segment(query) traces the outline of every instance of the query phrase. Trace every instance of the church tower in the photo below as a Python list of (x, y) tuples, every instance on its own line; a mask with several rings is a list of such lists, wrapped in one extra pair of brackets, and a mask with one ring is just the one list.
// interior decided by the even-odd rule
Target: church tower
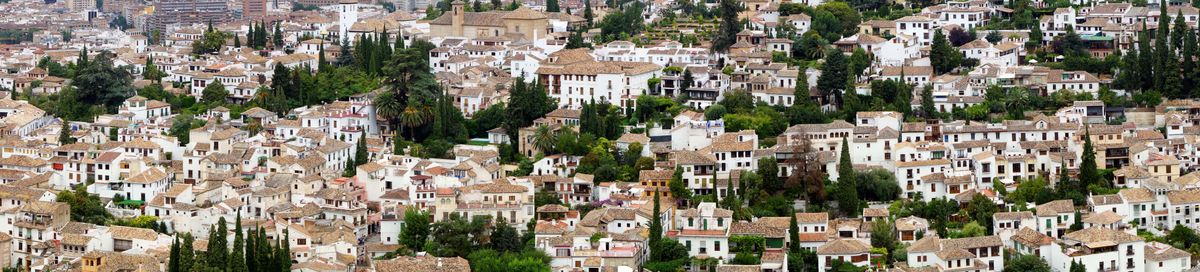
[(354, 23), (358, 21), (358, 4), (357, 0), (340, 0), (338, 5), (339, 17), (339, 39), (351, 39), (347, 35), (348, 31)]
[(463, 37), (463, 26), (465, 18), (465, 13), (464, 7), (465, 3), (461, 0), (454, 0), (452, 3), (452, 21), (451, 26), (454, 36), (459, 37)]

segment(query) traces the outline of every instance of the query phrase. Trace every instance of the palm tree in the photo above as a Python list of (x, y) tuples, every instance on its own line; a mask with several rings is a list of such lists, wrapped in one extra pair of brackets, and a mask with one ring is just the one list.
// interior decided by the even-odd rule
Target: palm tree
[(547, 125), (539, 125), (536, 130), (533, 136), (533, 143), (535, 148), (539, 150), (544, 154), (549, 154), (553, 148), (554, 140), (554, 136)]
[(399, 115), (399, 122), (401, 126), (409, 128), (410, 135), (410, 139), (415, 140), (414, 132), (416, 127), (422, 126), (427, 122), (428, 112), (417, 108), (409, 104)]
[(399, 99), (398, 100), (393, 92), (389, 90), (384, 90), (374, 99), (373, 103), (376, 108), (376, 113), (381, 117), (385, 119), (390, 123), (394, 124), (394, 121), (399, 118), (404, 109), (403, 103)]

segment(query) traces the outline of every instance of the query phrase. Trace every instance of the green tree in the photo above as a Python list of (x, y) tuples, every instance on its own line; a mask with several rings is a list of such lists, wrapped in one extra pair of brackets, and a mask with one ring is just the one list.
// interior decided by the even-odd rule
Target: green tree
[(713, 51), (720, 52), (727, 52), (732, 45), (736, 43), (736, 34), (742, 31), (742, 25), (738, 18), (738, 14), (741, 10), (740, 2), (735, 0), (721, 0), (719, 3), (720, 23), (718, 30), (711, 39), (712, 43)]
[(920, 107), (922, 114), (922, 116), (928, 119), (936, 119), (938, 116), (938, 112), (936, 108), (932, 93), (932, 86), (927, 85), (922, 91), (921, 96), (921, 103)]
[(194, 119), (192, 115), (188, 114), (180, 114), (173, 118), (171, 127), (168, 131), (169, 135), (176, 137), (181, 146), (186, 146), (189, 142), (190, 131), (192, 128), (191, 124), (193, 123)]
[(491, 234), (491, 248), (497, 251), (504, 252), (516, 252), (522, 248), (521, 240), (515, 228), (506, 223), (504, 217), (499, 217), (496, 223), (496, 227)]
[(779, 176), (778, 162), (776, 158), (770, 156), (759, 159), (757, 173), (762, 179), (762, 184), (761, 189), (766, 192), (772, 194), (782, 191), (784, 185)]
[(72, 129), (69, 122), (65, 120), (60, 121), (62, 124), (60, 130), (59, 138), (58, 140), (60, 145), (66, 145), (75, 143), (76, 139), (72, 135)]
[(870, 243), (873, 248), (885, 248), (889, 254), (894, 253), (896, 248), (896, 237), (894, 225), (889, 219), (878, 219), (873, 221), (870, 230)]
[(400, 243), (413, 250), (421, 250), (425, 244), (430, 233), (430, 216), (427, 212), (413, 208), (406, 210), (404, 218), (405, 222), (405, 226), (402, 230), (399, 238)]
[(1069, 272), (1086, 272), (1086, 267), (1081, 263), (1073, 259), (1071, 263), (1069, 268)]
[(1096, 161), (1094, 146), (1090, 137), (1090, 131), (1085, 127), (1084, 143), (1079, 169), (1079, 180), (1084, 186), (1097, 185), (1107, 187), (1108, 184), (1101, 179)]
[(846, 58), (842, 52), (836, 49), (829, 49), (825, 56), (825, 62), (822, 67), (820, 75), (817, 82), (817, 88), (823, 97), (828, 99), (834, 96), (840, 95), (846, 91), (848, 79), (848, 71)]
[(545, 3), (545, 8), (546, 12), (559, 12), (560, 10), (559, 4), (557, 0), (547, 0)]
[(933, 31), (935, 32), (930, 53), (930, 62), (937, 74), (941, 74), (949, 72), (958, 66), (962, 58), (959, 51), (951, 45), (945, 35), (940, 31)]
[(219, 217), (217, 224), (213, 227), (210, 227), (210, 232), (205, 260), (207, 261), (208, 265), (220, 267), (225, 265), (229, 260), (229, 248), (227, 245), (227, 222), (223, 217)]
[[(77, 65), (77, 71), (71, 85), (77, 93), (80, 104), (87, 105), (102, 105), (110, 112), (116, 112), (117, 107), (128, 98), (134, 95), (135, 90), (132, 84), (132, 76), (128, 69), (121, 67), (116, 67), (106, 52), (101, 52), (95, 60), (89, 61), (85, 59), (80, 60), (81, 65)], [(90, 119), (90, 116), (78, 116), (84, 119)]]
[(221, 105), (225, 103), (229, 95), (229, 93), (224, 85), (219, 81), (214, 81), (205, 87), (202, 91), (202, 102), (203, 102), (211, 106)]
[(164, 72), (159, 69), (153, 62), (153, 58), (148, 56), (146, 60), (143, 76), (145, 79), (150, 80), (156, 83), (160, 83), (161, 79), (164, 75)]
[(1003, 270), (1005, 272), (1050, 272), (1051, 269), (1045, 260), (1035, 255), (1020, 255), (1013, 258), (1007, 262)]
[(180, 272), (180, 244), (179, 246), (180, 241), (177, 236), (173, 241), (170, 250), (169, 256), (168, 267), (167, 272)]
[(86, 184), (79, 184), (74, 186), (74, 190), (64, 190), (58, 193), (56, 197), (57, 202), (67, 203), (70, 207), (71, 221), (103, 225), (113, 217), (105, 208), (98, 195), (87, 193)]
[(660, 194), (655, 192), (653, 200), (653, 207), (647, 242), (647, 246), (651, 249), (650, 256), (650, 261), (662, 261), (663, 253), (658, 251), (662, 239), (662, 233), (663, 229), (662, 222), (661, 213)]
[(674, 199), (679, 200), (690, 199), (692, 194), (690, 189), (688, 189), (686, 183), (683, 181), (682, 176), (683, 171), (682, 167), (677, 166), (671, 179), (668, 183), (668, 187), (671, 194)]
[(850, 217), (857, 217), (861, 211), (859, 207), (858, 186), (856, 179), (856, 174), (851, 159), (848, 142), (847, 138), (843, 138), (839, 158), (839, 162), (837, 171), (839, 175), (837, 187), (838, 199), (838, 206), (843, 215)]
[(243, 232), (241, 224), (241, 219), (240, 212), (238, 212), (235, 220), (234, 241), (227, 265), (226, 271), (233, 272), (245, 272), (249, 271), (246, 263)]

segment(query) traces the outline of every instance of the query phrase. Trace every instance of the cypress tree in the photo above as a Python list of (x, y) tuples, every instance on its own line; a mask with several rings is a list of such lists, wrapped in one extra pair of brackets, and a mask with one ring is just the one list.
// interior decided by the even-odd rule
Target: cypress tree
[(590, 3), (593, 0), (584, 0), (584, 12), (583, 16), (587, 23), (588, 28), (589, 28), (593, 27), (594, 23), (594, 13)]
[(650, 255), (650, 261), (659, 261), (662, 257), (662, 253), (660, 250), (659, 245), (661, 241), (663, 228), (661, 221), (660, 200), (660, 196), (661, 192), (655, 192), (653, 202), (653, 211), (649, 229), (648, 246), (651, 250)]
[(1162, 92), (1169, 97), (1174, 97), (1172, 93), (1166, 89), (1167, 82), (1165, 74), (1171, 72), (1166, 70), (1166, 62), (1168, 62), (1168, 56), (1171, 50), (1169, 46), (1170, 24), (1170, 18), (1166, 10), (1166, 5), (1160, 5), (1161, 15), (1159, 21), (1158, 31), (1154, 38), (1155, 46), (1155, 55), (1154, 70), (1156, 74), (1154, 88)]
[(267, 239), (265, 230), (260, 228), (259, 231), (259, 240), (256, 244), (258, 252), (256, 253), (256, 257), (258, 260), (259, 271), (274, 271), (273, 261), (274, 259), (273, 251), (274, 246)]
[(383, 61), (390, 59), (393, 54), (391, 49), (394, 47), (389, 47), (388, 45), (393, 43), (390, 40), (390, 35), (387, 28), (385, 27), (380, 37), (377, 47), (379, 51), (376, 55)]
[(323, 40), (319, 46), (318, 59), (318, 73), (324, 73), (328, 72), (328, 63), (326, 59), (323, 42)]
[(733, 0), (721, 0), (719, 3), (720, 14), (721, 19), (717, 34), (713, 37), (712, 41), (713, 51), (720, 52), (727, 52), (730, 47), (736, 43), (736, 34), (742, 30), (742, 25), (738, 18), (738, 13), (740, 10), (739, 1)]
[(789, 253), (795, 254), (799, 253), (801, 248), (800, 245), (799, 231), (798, 222), (794, 211), (789, 212), (790, 217), (789, 230), (789, 236), (790, 242), (788, 246)]
[(194, 238), (190, 233), (184, 233), (183, 236), (183, 240), (180, 246), (180, 252), (179, 271), (192, 271), (193, 265), (196, 258), (195, 253), (193, 248)]
[(1079, 179), (1083, 186), (1096, 185), (1102, 185), (1100, 176), (1098, 170), (1093, 143), (1090, 138), (1090, 130), (1085, 126), (1084, 144), (1081, 158)]
[(1187, 94), (1190, 97), (1196, 97), (1196, 82), (1193, 77), (1196, 70), (1196, 65), (1194, 57), (1196, 53), (1196, 37), (1191, 28), (1187, 28), (1184, 32), (1183, 37), (1181, 53), (1181, 59), (1182, 89), (1191, 92)]
[(209, 237), (208, 249), (206, 260), (208, 265), (220, 267), (228, 261), (228, 242), (226, 238), (227, 236), (227, 221), (225, 221), (224, 217), (220, 217), (217, 226), (213, 229), (209, 228), (212, 233)]
[(1177, 52), (1182, 50), (1183, 46), (1184, 37), (1190, 29), (1186, 23), (1184, 18), (1182, 14), (1182, 8), (1177, 12), (1177, 16), (1175, 17), (1174, 24), (1171, 34), (1171, 52)]
[(547, 0), (545, 1), (546, 7), (546, 11), (549, 12), (559, 12), (560, 8), (559, 4), (557, 0)]
[(83, 69), (83, 68), (88, 66), (89, 64), (89, 54), (87, 46), (84, 46), (80, 52), (79, 58), (76, 63), (77, 69)]
[(234, 48), (240, 48), (241, 46), (240, 36), (234, 35)]
[(369, 156), (369, 152), (367, 149), (366, 143), (367, 139), (366, 139), (365, 131), (361, 133), (360, 132), (360, 136), (356, 145), (355, 157), (356, 165), (362, 165), (370, 161)]
[(1119, 86), (1128, 90), (1136, 90), (1141, 89), (1143, 78), (1138, 74), (1142, 71), (1139, 70), (1140, 67), (1139, 50), (1128, 50), (1127, 54), (1121, 59), (1120, 68), (1120, 73), (1117, 78), (1118, 86)]
[(256, 255), (257, 248), (256, 244), (258, 237), (258, 226), (249, 230), (246, 234), (245, 243), (243, 251), (245, 254), (245, 259), (247, 270), (252, 271), (260, 271), (258, 265), (258, 261)]
[(1138, 41), (1139, 56), (1138, 75), (1145, 80), (1142, 80), (1140, 90), (1149, 90), (1154, 88), (1156, 80), (1154, 78), (1155, 73), (1154, 68), (1155, 58), (1154, 49), (1151, 44), (1145, 21), (1143, 21)]
[(838, 169), (839, 174), (837, 187), (839, 196), (838, 203), (840, 210), (848, 217), (856, 217), (860, 211), (858, 207), (858, 203), (857, 184), (854, 169), (851, 161), (848, 142), (847, 138), (843, 138), (840, 155)]
[(292, 270), (291, 267), (292, 266), (291, 259), (292, 257), (290, 253), (290, 235), (288, 230), (284, 228), (284, 238), (281, 245), (280, 250), (279, 258), (281, 263), (280, 272), (289, 272)]
[(249, 271), (244, 256), (244, 240), (241, 222), (240, 212), (238, 212), (235, 221), (235, 236), (232, 249), (232, 252), (227, 263), (227, 271), (234, 272), (242, 272)]
[(273, 44), (275, 48), (283, 48), (284, 44), (283, 34), (282, 34), (280, 26), (280, 22), (279, 24), (278, 22), (273, 25), (275, 26), (273, 36), (272, 34), (273, 40)]
[(168, 268), (168, 272), (180, 272), (180, 241), (178, 237), (176, 237), (173, 242), (170, 248)]

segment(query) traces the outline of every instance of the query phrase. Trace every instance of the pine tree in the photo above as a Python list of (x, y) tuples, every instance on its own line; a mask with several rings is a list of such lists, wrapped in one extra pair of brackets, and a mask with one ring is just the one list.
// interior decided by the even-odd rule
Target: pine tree
[(653, 210), (649, 229), (648, 246), (651, 250), (650, 255), (650, 261), (660, 261), (662, 256), (659, 246), (661, 241), (663, 228), (661, 220), (661, 211), (660, 196), (661, 192), (655, 192), (653, 202)]
[(351, 66), (349, 65), (354, 65), (354, 61), (353, 57), (354, 57), (350, 50), (350, 46), (348, 40), (349, 39), (343, 39), (341, 43), (339, 54), (336, 60), (336, 65), (340, 67)]
[(549, 12), (559, 12), (560, 8), (559, 4), (557, 0), (546, 0), (545, 4), (546, 6), (546, 11)]
[(60, 130), (59, 141), (59, 145), (66, 145), (75, 143), (76, 139), (72, 137), (72, 130), (70, 126), (68, 120), (62, 120), (62, 125)]
[(839, 174), (837, 187), (839, 196), (838, 203), (840, 209), (845, 216), (850, 217), (857, 217), (860, 211), (858, 200), (856, 174), (851, 160), (848, 142), (847, 138), (843, 137), (838, 167), (838, 174)]

